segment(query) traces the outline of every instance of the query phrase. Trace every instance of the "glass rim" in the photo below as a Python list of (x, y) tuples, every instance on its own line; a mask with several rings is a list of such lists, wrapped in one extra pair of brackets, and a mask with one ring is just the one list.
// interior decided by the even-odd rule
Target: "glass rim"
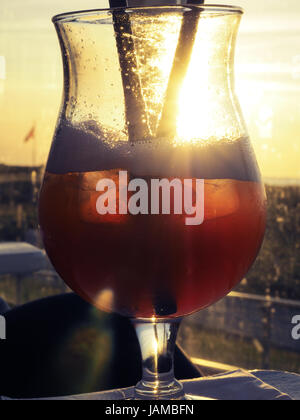
[(148, 6), (128, 7), (112, 8), (94, 9), (84, 10), (69, 12), (64, 13), (55, 15), (52, 19), (52, 23), (57, 23), (63, 21), (67, 21), (72, 20), (77, 18), (106, 12), (118, 11), (132, 11), (163, 10), (167, 10), (171, 11), (177, 9), (181, 10), (186, 9), (192, 10), (193, 9), (201, 9), (205, 12), (213, 12), (221, 16), (225, 14), (225, 15), (244, 14), (244, 11), (242, 7), (231, 5), (208, 4), (210, 5), (201, 4), (197, 5), (188, 3), (183, 5), (164, 5)]

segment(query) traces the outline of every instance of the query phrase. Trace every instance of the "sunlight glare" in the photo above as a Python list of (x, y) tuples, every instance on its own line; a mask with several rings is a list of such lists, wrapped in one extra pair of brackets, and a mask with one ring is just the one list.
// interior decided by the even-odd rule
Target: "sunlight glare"
[(207, 61), (210, 49), (213, 47), (209, 41), (210, 35), (208, 31), (212, 28), (208, 24), (206, 30), (198, 31), (196, 38), (189, 68), (180, 92), (179, 99), (179, 112), (177, 122), (177, 133), (180, 141), (191, 142), (195, 139), (199, 138), (199, 131), (201, 131), (201, 137), (204, 138), (209, 135), (209, 120), (208, 116), (209, 110), (209, 91), (208, 87), (209, 67)]
[(177, 126), (178, 143), (204, 143), (225, 140), (235, 140), (245, 135), (245, 127), (240, 118), (239, 109), (233, 91), (233, 64), (231, 52), (234, 31), (238, 23), (238, 18), (226, 17), (220, 23), (212, 17), (201, 17), (188, 70), (179, 95)]
[(108, 288), (106, 288), (100, 292), (96, 300), (97, 306), (104, 309), (105, 310), (109, 311), (113, 311), (114, 307), (114, 293), (112, 289)]

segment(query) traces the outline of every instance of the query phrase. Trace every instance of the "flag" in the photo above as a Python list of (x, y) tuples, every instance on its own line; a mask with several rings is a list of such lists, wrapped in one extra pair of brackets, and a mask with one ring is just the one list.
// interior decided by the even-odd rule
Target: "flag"
[(35, 124), (28, 133), (24, 139), (24, 143), (26, 143), (30, 141), (30, 140), (35, 138), (35, 134), (36, 130)]

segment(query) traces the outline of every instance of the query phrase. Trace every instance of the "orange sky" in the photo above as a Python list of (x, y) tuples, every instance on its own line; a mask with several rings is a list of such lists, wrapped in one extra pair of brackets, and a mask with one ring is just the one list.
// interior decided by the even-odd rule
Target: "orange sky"
[[(236, 2), (246, 9), (238, 40), (236, 67), (237, 89), (251, 137), (264, 177), (300, 178), (299, 152), (300, 144), (300, 6), (299, 0), (241, 0)], [(33, 124), (37, 123), (37, 150), (36, 163), (45, 163), (60, 103), (62, 87), (62, 67), (57, 37), (50, 21), (52, 15), (68, 10), (87, 8), (106, 7), (106, 2), (101, 0), (94, 1), (65, 0), (62, 7), (58, 0), (13, 0), (1, 0), (0, 35), (0, 163), (15, 164), (32, 164), (32, 144), (24, 144), (23, 139)]]

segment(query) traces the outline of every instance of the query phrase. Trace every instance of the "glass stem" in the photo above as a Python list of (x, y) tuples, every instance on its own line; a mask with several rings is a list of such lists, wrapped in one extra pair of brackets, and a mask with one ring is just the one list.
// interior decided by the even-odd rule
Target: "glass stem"
[(143, 371), (142, 379), (137, 385), (135, 389), (135, 399), (141, 400), (142, 399), (156, 400), (163, 399), (184, 399), (184, 395), (183, 386), (174, 377), (174, 353), (177, 335), (181, 320), (176, 319), (172, 320), (158, 320), (158, 319), (146, 321), (137, 319), (132, 321), (136, 331), (140, 345), (142, 355)]

